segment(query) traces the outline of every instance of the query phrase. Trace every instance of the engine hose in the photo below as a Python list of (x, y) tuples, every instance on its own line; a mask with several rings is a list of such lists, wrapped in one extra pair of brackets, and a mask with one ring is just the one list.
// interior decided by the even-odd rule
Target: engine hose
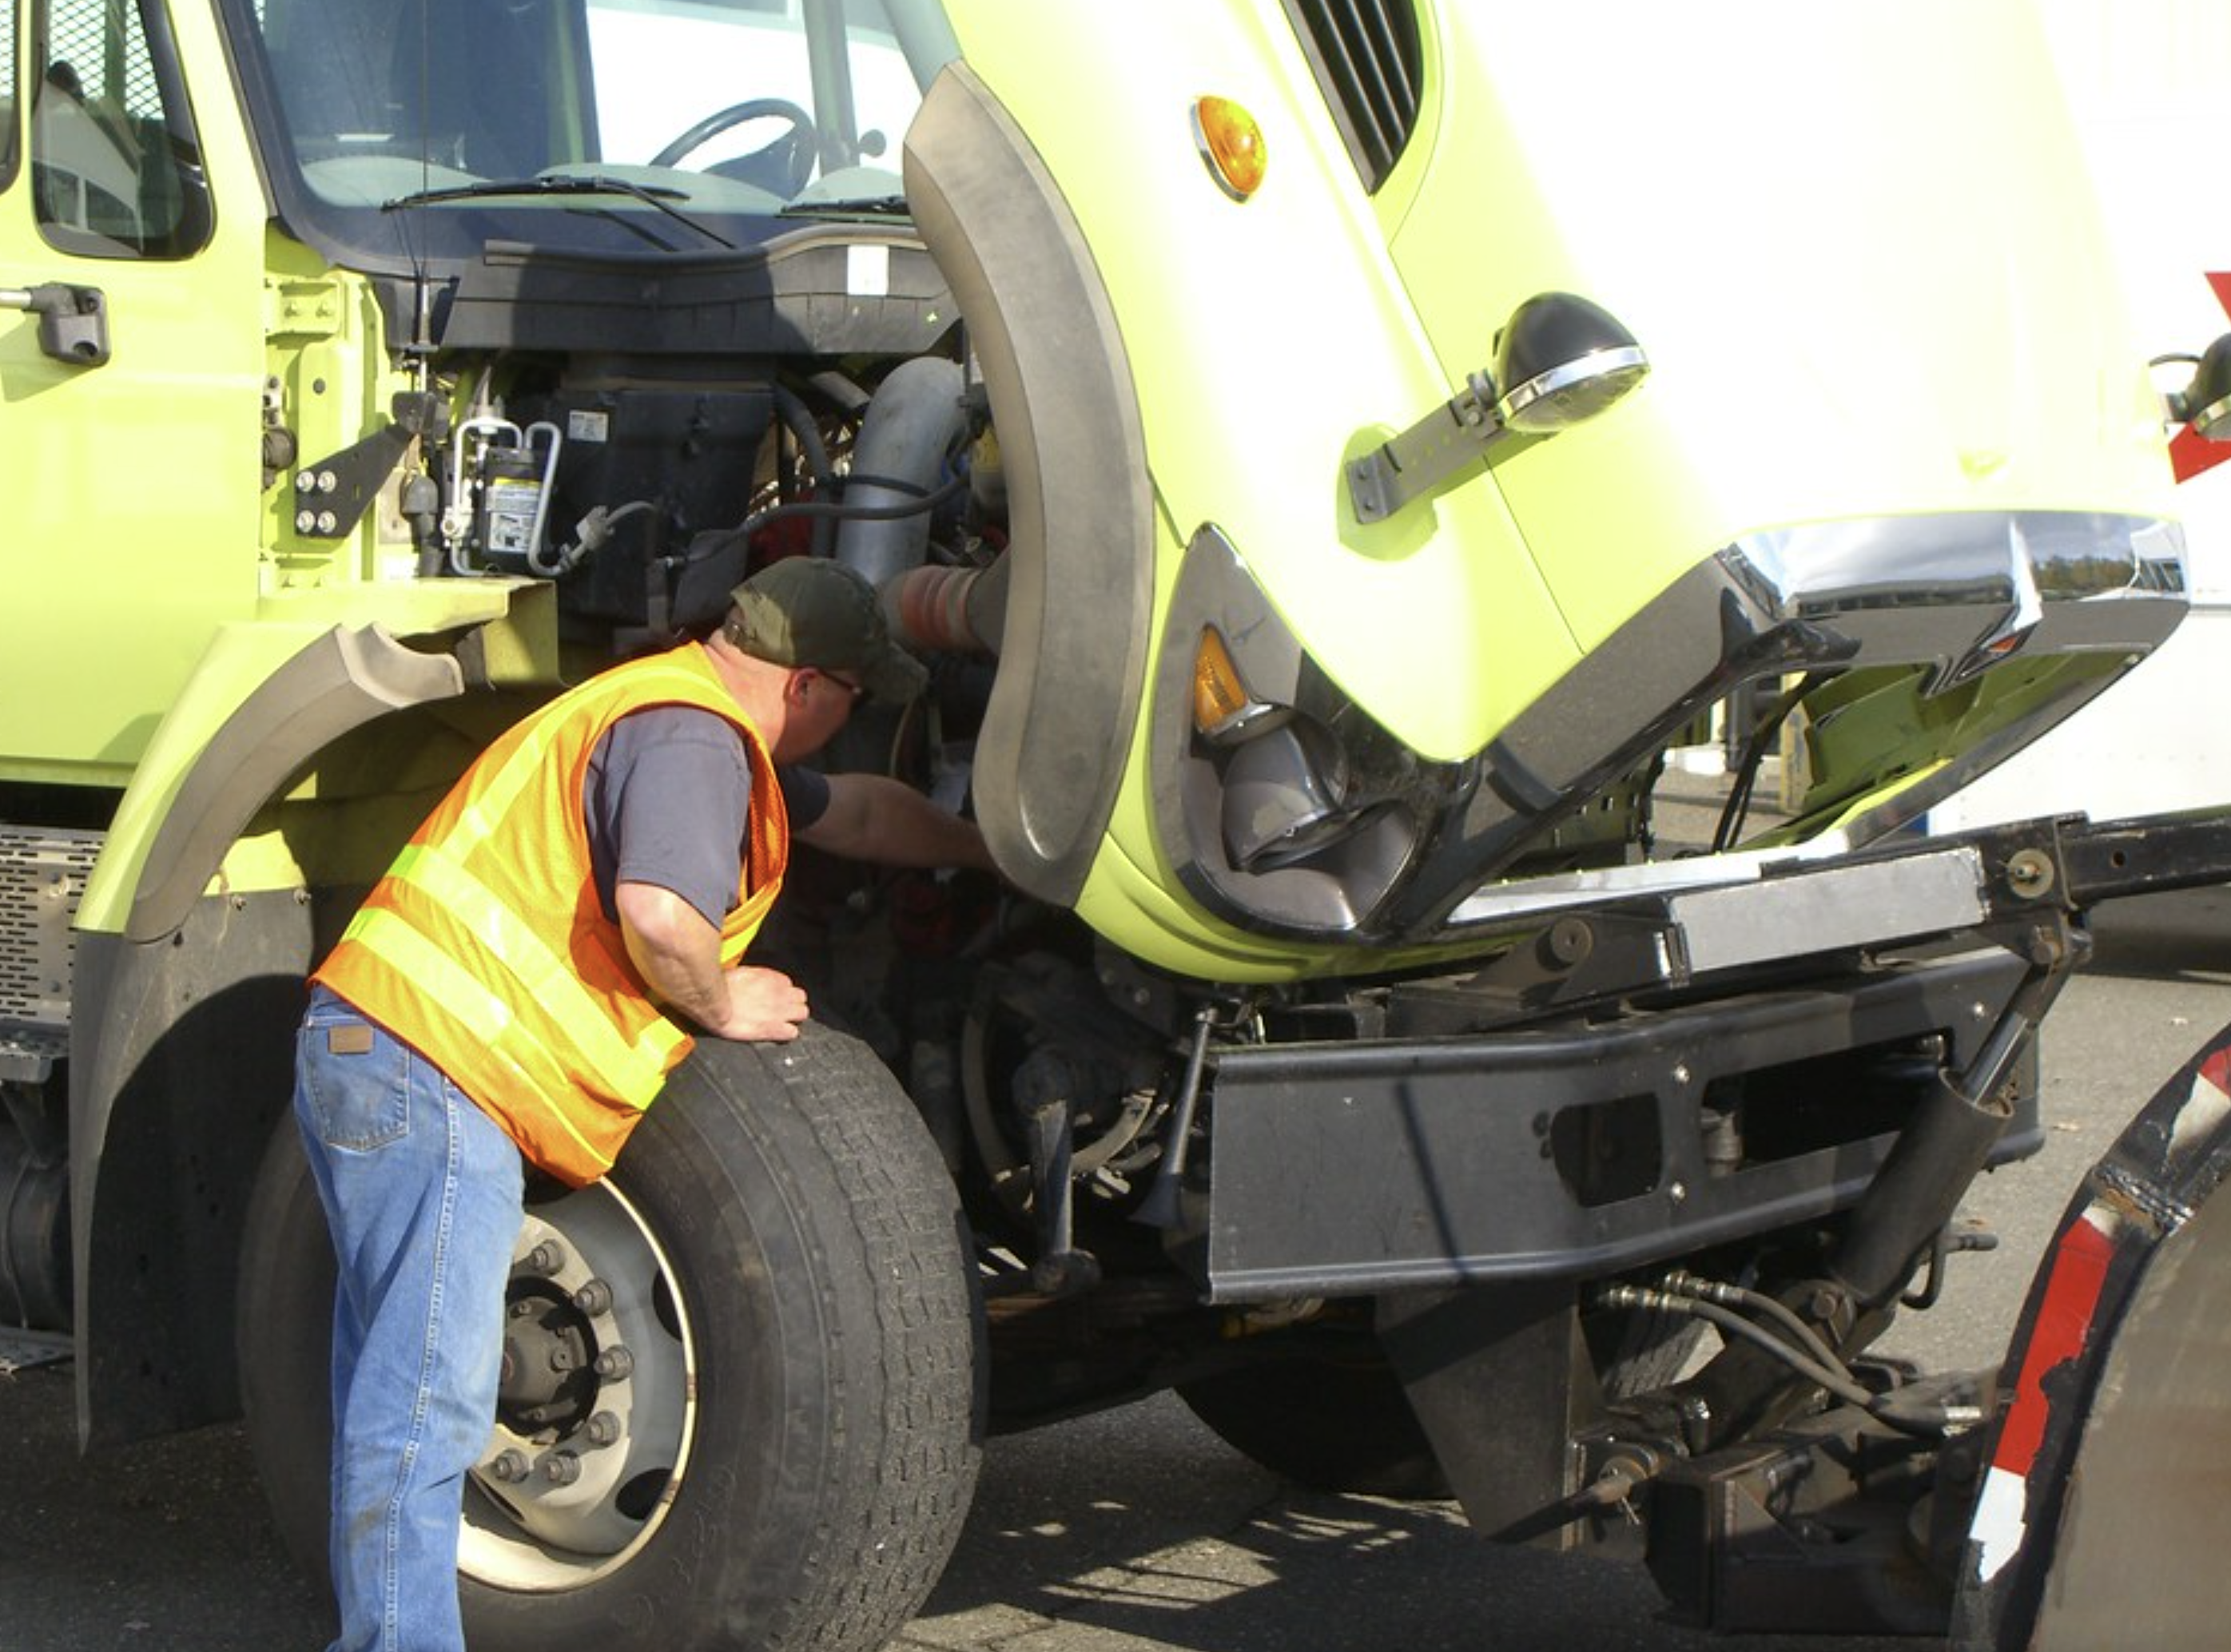
[(1672, 1294), (1758, 1313), (1772, 1319), (1816, 1360), (1827, 1368), (1850, 1377), (1849, 1366), (1814, 1326), (1785, 1303), (1769, 1294), (1677, 1270), (1660, 1281), (1659, 1287)]
[[(825, 499), (835, 497), (839, 484), (818, 427), (810, 410), (798, 396), (778, 384), (772, 391), (776, 412), (798, 444), (819, 495)], [(811, 547), (817, 557), (829, 555), (833, 526), (824, 522), (816, 522)]]
[(1710, 1301), (1644, 1287), (1618, 1286), (1606, 1288), (1596, 1298), (1600, 1306), (1678, 1313), (1697, 1318), (1765, 1352), (1807, 1381), (1859, 1409), (1897, 1432), (1924, 1438), (1942, 1437), (1950, 1419), (1907, 1416), (1896, 1409), (1895, 1396), (1879, 1395), (1866, 1388), (1836, 1361), (1825, 1365), (1798, 1346), (1738, 1313)]
[(575, 542), (557, 550), (546, 558), (531, 550), (527, 558), (531, 571), (544, 578), (559, 578), (608, 544), (617, 526), (631, 516), (656, 510), (656, 501), (638, 499), (608, 510), (602, 506), (593, 507), (577, 526)]
[(902, 489), (918, 495), (935, 491), (951, 455), (967, 436), (969, 421), (963, 371), (957, 363), (937, 357), (920, 357), (899, 364), (877, 384), (851, 454), (854, 475), (846, 481), (847, 494), (870, 509), (849, 513), (837, 534), (837, 557), (879, 588), (925, 561), (928, 542), (928, 524), (910, 513), (888, 516), (876, 510)]
[(1740, 1313), (1712, 1302), (1645, 1287), (1616, 1285), (1600, 1293), (1598, 1300), (1604, 1307), (1678, 1313), (1698, 1318), (1761, 1348), (1811, 1383), (1855, 1405), (1871, 1409), (1877, 1397), (1845, 1371), (1823, 1364), (1797, 1346)]
[(1008, 561), (1003, 558), (982, 569), (925, 565), (909, 572), (883, 588), (884, 615), (896, 634), (916, 646), (937, 652), (996, 653), (1004, 628)]
[(800, 518), (818, 518), (836, 520), (889, 520), (928, 513), (959, 494), (968, 485), (965, 477), (955, 477), (930, 494), (892, 506), (869, 506), (826, 501), (796, 501), (772, 507), (751, 515), (734, 529), (703, 539), (693, 554), (698, 560), (714, 555), (740, 540), (746, 540), (776, 521)]

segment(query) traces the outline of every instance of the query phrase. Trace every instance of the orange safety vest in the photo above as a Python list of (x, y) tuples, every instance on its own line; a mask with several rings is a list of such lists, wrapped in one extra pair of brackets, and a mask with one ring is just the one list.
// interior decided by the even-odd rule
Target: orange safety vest
[(410, 841), (314, 977), (429, 1058), (510, 1134), (529, 1162), (577, 1187), (599, 1178), (694, 1040), (660, 1010), (627, 954), (621, 928), (604, 915), (594, 883), (581, 796), (588, 764), (600, 738), (621, 716), (655, 705), (694, 705), (721, 715), (744, 733), (753, 784), (738, 905), (721, 926), (721, 960), (731, 967), (741, 958), (779, 892), (788, 851), (788, 821), (771, 757), (697, 643), (609, 669), (566, 694), (504, 734), (479, 758)]

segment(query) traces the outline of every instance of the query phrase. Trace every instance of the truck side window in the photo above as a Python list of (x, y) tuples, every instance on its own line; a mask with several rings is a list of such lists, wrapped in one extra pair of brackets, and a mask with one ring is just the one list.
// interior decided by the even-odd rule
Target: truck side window
[(161, 0), (42, 0), (33, 14), (30, 156), (36, 215), (46, 241), (59, 249), (94, 257), (168, 259), (187, 256), (206, 242), (211, 216), (198, 145)]

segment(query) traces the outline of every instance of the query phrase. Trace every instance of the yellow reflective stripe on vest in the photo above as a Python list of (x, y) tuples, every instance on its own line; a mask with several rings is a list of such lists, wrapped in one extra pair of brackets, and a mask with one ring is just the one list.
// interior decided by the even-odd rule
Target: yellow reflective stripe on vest
[[(510, 1007), (401, 916), (384, 908), (362, 908), (346, 931), (346, 937), (378, 958), (441, 1005), (442, 1012), (452, 1017), (489, 1049), (501, 1047), (514, 1019)], [(563, 1128), (589, 1162), (609, 1165), (609, 1158), (585, 1139), (561, 1108), (544, 1108), (536, 1116), (550, 1118)]]
[(623, 1036), (597, 999), (585, 989), (572, 965), (449, 854), (424, 846), (409, 846), (400, 854), (389, 875), (423, 892), (473, 932), (544, 1011), (547, 1023), (563, 1029), (593, 1069), (606, 1077), (625, 1100), (639, 1108), (650, 1103), (687, 1035), (663, 1016), (653, 1020), (632, 1044)]

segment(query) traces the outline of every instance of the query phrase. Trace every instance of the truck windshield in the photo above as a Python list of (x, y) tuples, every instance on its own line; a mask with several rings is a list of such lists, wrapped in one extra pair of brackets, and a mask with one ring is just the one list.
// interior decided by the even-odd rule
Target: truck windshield
[(227, 0), (236, 52), (282, 221), (340, 262), (363, 268), (474, 256), (490, 238), (597, 251), (699, 251), (761, 240), (787, 211), (887, 210), (901, 193), (898, 147), (928, 80), (954, 51), (940, 10), (924, 0)]

